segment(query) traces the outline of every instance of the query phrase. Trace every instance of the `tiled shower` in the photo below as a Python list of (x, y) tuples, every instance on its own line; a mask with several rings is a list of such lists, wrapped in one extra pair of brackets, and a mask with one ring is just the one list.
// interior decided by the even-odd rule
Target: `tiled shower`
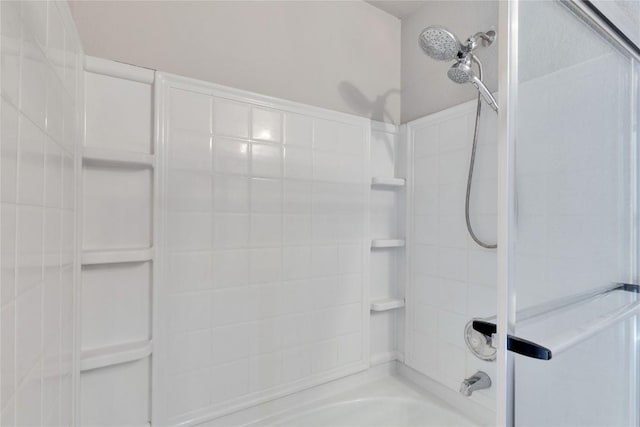
[[(565, 27), (565, 35), (594, 42), (557, 68), (551, 57), (539, 61), (531, 30), (522, 37), (518, 151), (506, 160), (504, 118), (484, 106), (470, 201), (472, 227), (483, 241), (499, 242), (498, 251), (477, 246), (465, 225), (465, 196), (476, 115), (476, 99), (442, 108), (443, 100), (424, 99), (433, 112), (416, 107), (421, 82), (406, 69), (427, 64), (406, 50), (418, 41), (412, 27), (455, 18), (466, 32), (480, 9), (500, 38), (507, 30), (497, 16), (499, 2), (478, 2), (467, 11), (464, 2), (422, 2), (399, 20), (365, 2), (310, 2), (313, 19), (331, 18), (330, 50), (342, 55), (340, 43), (354, 43), (360, 50), (341, 59), (361, 66), (380, 47), (382, 65), (397, 52), (397, 87), (372, 95), (375, 77), (358, 71), (359, 82), (346, 79), (336, 86), (341, 102), (285, 96), (300, 81), (262, 91), (180, 71), (180, 67), (127, 63), (108, 42), (104, 57), (87, 53), (96, 43), (77, 28), (86, 30), (84, 3), (53, 1), (0, 1), (1, 66), (0, 177), (0, 425), (5, 426), (172, 426), (499, 425), (507, 401), (523, 419), (594, 425), (633, 419), (635, 389), (624, 381), (635, 368), (635, 319), (549, 363), (517, 357), (518, 381), (512, 380), (513, 356), (500, 346), (501, 320), (515, 312), (505, 273), (508, 260), (521, 308), (597, 288), (611, 280), (631, 287), (636, 274), (636, 147), (638, 118), (626, 118), (639, 110), (637, 91), (638, 68), (558, 3), (515, 2), (530, 20)], [(283, 11), (276, 36), (300, 20), (304, 2), (201, 2), (153, 3), (159, 14), (186, 10), (238, 13), (270, 5)], [(498, 360), (482, 360), (470, 350), (472, 319), (494, 322), (498, 335), (483, 334), (488, 349), (497, 349)], [(371, 41), (340, 26), (337, 10), (380, 24)], [(250, 58), (232, 53), (252, 80), (267, 82), (269, 55)], [(298, 54), (316, 85), (336, 72)], [(586, 324), (584, 312), (544, 324), (533, 335), (561, 329), (563, 322)], [(485, 373), (491, 385), (463, 396), (464, 381)], [(104, 3), (105, 10), (149, 11), (149, 3)], [(288, 38), (282, 52), (295, 52), (302, 42), (315, 43), (317, 34)], [(473, 99), (472, 86), (451, 85), (453, 99)], [(165, 62), (176, 48), (165, 40), (156, 50)], [(593, 387), (585, 370), (605, 378), (599, 382), (610, 394)], [(401, 113), (392, 106), (398, 93), (408, 100)], [(487, 49), (489, 59), (508, 40), (506, 36)], [(614, 391), (625, 387), (630, 399), (620, 404)], [(505, 240), (506, 226), (513, 219), (518, 231)], [(490, 79), (499, 74), (496, 63), (486, 63)], [(519, 185), (511, 194), (503, 184), (511, 178)], [(400, 87), (401, 44), (403, 76), (412, 86)], [(515, 394), (507, 398), (506, 384), (517, 385)], [(634, 299), (625, 294), (609, 308)], [(503, 174), (511, 165), (518, 165), (512, 178)], [(549, 406), (542, 415), (532, 400)], [(613, 76), (593, 88), (600, 75)]]

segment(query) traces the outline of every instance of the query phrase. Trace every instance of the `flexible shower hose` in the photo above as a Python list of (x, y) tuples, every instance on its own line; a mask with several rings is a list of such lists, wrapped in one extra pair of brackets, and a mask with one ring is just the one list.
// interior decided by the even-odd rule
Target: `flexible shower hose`
[[(478, 93), (477, 101), (475, 122), (473, 140), (468, 175), (466, 190), (465, 209), (465, 217), (467, 229), (470, 235), (475, 242), (482, 247), (489, 249), (497, 248), (497, 244), (489, 244), (484, 242), (476, 236), (470, 221), (470, 199), (473, 177), (479, 129), (479, 121), (481, 113), (482, 103), (481, 94)], [(478, 65), (478, 78), (482, 81), (482, 63), (472, 54), (472, 60)]]

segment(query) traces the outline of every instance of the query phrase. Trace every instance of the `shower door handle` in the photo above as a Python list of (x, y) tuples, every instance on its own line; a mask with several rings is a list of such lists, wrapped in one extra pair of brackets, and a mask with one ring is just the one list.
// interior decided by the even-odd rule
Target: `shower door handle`
[[(541, 360), (550, 360), (553, 355), (560, 353), (589, 338), (601, 331), (633, 316), (640, 314), (640, 298), (620, 308), (591, 322), (588, 322), (565, 333), (550, 339), (550, 344), (544, 345), (513, 335), (507, 335), (506, 342), (507, 350), (524, 356)], [(618, 283), (611, 286), (561, 299), (556, 301), (526, 309), (518, 313), (517, 317), (522, 321), (533, 319), (573, 306), (578, 303), (616, 291), (628, 292), (638, 294), (640, 293), (640, 286), (636, 284)], [(471, 327), (476, 331), (495, 341), (492, 336), (497, 333), (497, 325), (492, 320), (496, 317), (484, 319), (474, 319)]]
[[(549, 349), (537, 343), (512, 335), (507, 335), (507, 350), (528, 357), (543, 360), (550, 360), (552, 357), (552, 351)], [(472, 324), (473, 329), (489, 337), (493, 336), (497, 331), (497, 326), (495, 323), (479, 320), (474, 320)]]

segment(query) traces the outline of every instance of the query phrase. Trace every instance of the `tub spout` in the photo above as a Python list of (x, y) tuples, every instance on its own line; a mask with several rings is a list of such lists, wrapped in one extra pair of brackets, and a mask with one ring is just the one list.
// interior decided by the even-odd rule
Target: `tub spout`
[(477, 390), (489, 388), (491, 385), (491, 379), (484, 371), (479, 371), (470, 377), (463, 380), (460, 387), (460, 393), (466, 396), (471, 396), (472, 393)]

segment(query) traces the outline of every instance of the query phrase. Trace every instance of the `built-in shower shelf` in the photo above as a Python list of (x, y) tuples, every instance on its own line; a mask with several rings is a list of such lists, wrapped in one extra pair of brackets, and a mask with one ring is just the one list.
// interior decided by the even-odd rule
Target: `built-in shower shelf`
[(82, 265), (111, 264), (149, 261), (153, 259), (153, 248), (146, 248), (142, 249), (113, 250), (97, 251), (92, 250), (88, 251), (83, 251), (82, 256)]
[(385, 298), (382, 299), (371, 301), (370, 307), (371, 311), (379, 312), (402, 308), (406, 305), (404, 299), (394, 298)]
[(405, 246), (405, 239), (374, 239), (371, 243), (371, 248), (397, 248)]
[(404, 187), (406, 183), (406, 180), (402, 178), (375, 177), (372, 176), (371, 185), (375, 187)]
[(129, 343), (82, 351), (80, 366), (81, 371), (85, 371), (135, 361), (148, 356), (152, 353), (152, 341), (147, 340), (143, 341)]
[(151, 154), (119, 150), (108, 149), (95, 147), (83, 147), (83, 160), (84, 162), (116, 166), (151, 167), (150, 168), (154, 167), (155, 161), (154, 155)]

